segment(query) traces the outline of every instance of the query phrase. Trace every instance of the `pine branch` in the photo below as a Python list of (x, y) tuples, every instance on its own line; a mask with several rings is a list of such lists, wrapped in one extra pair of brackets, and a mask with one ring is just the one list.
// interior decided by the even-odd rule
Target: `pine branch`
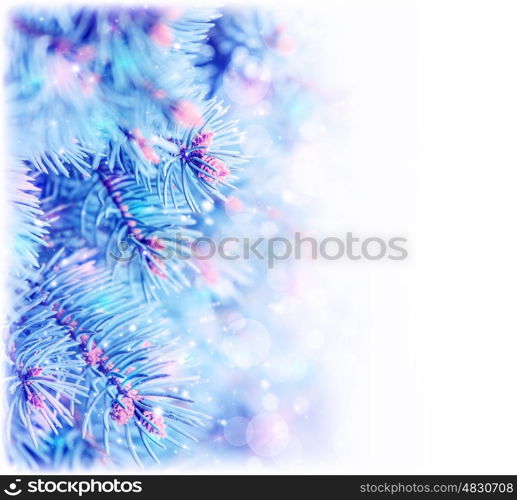
[[(59, 251), (42, 269), (38, 281), (33, 282), (31, 297), (43, 297), (42, 303), (48, 315), (52, 315), (56, 325), (66, 331), (66, 339), (72, 341), (80, 359), (80, 382), (88, 391), (77, 403), (83, 408), (80, 419), (83, 439), (95, 434), (93, 429), (103, 426), (103, 447), (110, 454), (110, 437), (114, 427), (130, 426), (135, 428), (127, 431), (127, 445), (135, 459), (140, 462), (131, 434), (138, 430), (138, 439), (153, 458), (152, 446), (162, 447), (161, 440), (178, 445), (177, 435), (194, 438), (181, 427), (202, 425), (200, 418), (185, 406), (191, 399), (170, 393), (170, 384), (183, 384), (195, 379), (182, 375), (182, 369), (174, 367), (177, 362), (184, 363), (186, 358), (171, 335), (169, 321), (159, 319), (159, 314), (148, 305), (135, 303), (128, 294), (126, 285), (112, 282), (109, 272), (96, 269), (93, 262), (75, 263), (73, 254), (69, 259), (63, 259), (63, 251)], [(145, 317), (155, 318), (149, 323)]]
[[(185, 450), (207, 418), (193, 409), (187, 387), (197, 380), (187, 368), (188, 361), (164, 300), (168, 295), (181, 300), (180, 289), (190, 286), (199, 271), (190, 253), (193, 240), (201, 234), (192, 227), (201, 223), (194, 213), (203, 213), (218, 200), (224, 202), (244, 158), (237, 149), (241, 139), (235, 121), (224, 121), (225, 110), (216, 98), (206, 100), (207, 82), (201, 82), (195, 61), (217, 16), (210, 10), (198, 9), (180, 14), (159, 9), (75, 8), (38, 12), (24, 8), (14, 11), (10, 42), (13, 54), (7, 80), (12, 99), (10, 120), (15, 136), (14, 155), (23, 166), (19, 175), (20, 188), (13, 201), (19, 224), (15, 236), (20, 274), (12, 288), (17, 298), (9, 323), (8, 353), (10, 361), (9, 423), (14, 460), (51, 467), (122, 460), (129, 454), (141, 465), (147, 457), (157, 462), (171, 447)], [(225, 270), (225, 283), (239, 280), (238, 269)]]
[(40, 201), (37, 195), (40, 190), (34, 183), (34, 179), (28, 176), (28, 169), (20, 165), (9, 171), (9, 177), (12, 187), (10, 200), (12, 208), (11, 223), (11, 228), (14, 244), (14, 251), (18, 257), (16, 261), (17, 266), (13, 274), (17, 276), (23, 275), (29, 266), (38, 266), (38, 247), (45, 244), (44, 238), (48, 233), (48, 223), (43, 220), (43, 212), (40, 207)]
[(57, 433), (64, 423), (73, 424), (72, 404), (79, 401), (80, 396), (86, 394), (78, 373), (83, 364), (77, 357), (75, 346), (67, 331), (55, 321), (52, 313), (41, 300), (26, 296), (14, 308), (15, 317), (11, 318), (9, 336), (6, 347), (7, 354), (11, 364), (8, 388), (9, 394), (9, 406), (7, 424), (7, 434), (11, 434), (11, 424), (13, 420), (19, 420), (26, 426), (35, 447), (39, 446), (36, 425)]

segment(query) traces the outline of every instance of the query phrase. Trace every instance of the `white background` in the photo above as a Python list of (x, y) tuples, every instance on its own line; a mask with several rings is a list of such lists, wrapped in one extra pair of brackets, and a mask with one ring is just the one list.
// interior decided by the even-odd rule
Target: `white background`
[(514, 394), (517, 377), (516, 354), (516, 200), (517, 74), (514, 62), (517, 43), (515, 2), (356, 2), (334, 7), (335, 15), (326, 18), (335, 37), (334, 80), (349, 90), (341, 176), (341, 197), (337, 189), (321, 199), (336, 228), (344, 223), (370, 234), (375, 231), (407, 234), (411, 258), (402, 266), (369, 266), (344, 269), (337, 277), (334, 268), (322, 277), (329, 296), (339, 296), (338, 306), (355, 305), (356, 317), (344, 318), (336, 331), (335, 354), (329, 373), (335, 381), (335, 394), (341, 394), (341, 422), (334, 471), (364, 473), (515, 473), (517, 403)]
[(306, 34), (321, 38), (321, 61), (313, 70), (321, 73), (321, 83), (344, 93), (343, 119), (335, 130), (340, 140), (329, 154), (334, 168), (323, 171), (330, 182), (316, 184), (321, 201), (322, 231), (353, 230), (363, 233), (402, 233), (409, 238), (410, 259), (402, 264), (328, 267), (307, 271), (320, 277), (332, 305), (335, 322), (325, 361), (329, 384), (333, 384), (338, 424), (335, 441), (324, 463), (306, 461), (300, 471), (366, 473), (516, 473), (517, 400), (515, 396), (517, 339), (516, 318), (516, 239), (517, 37), (517, 3), (510, 1), (468, 1), (332, 2), (302, 3), (321, 31)]

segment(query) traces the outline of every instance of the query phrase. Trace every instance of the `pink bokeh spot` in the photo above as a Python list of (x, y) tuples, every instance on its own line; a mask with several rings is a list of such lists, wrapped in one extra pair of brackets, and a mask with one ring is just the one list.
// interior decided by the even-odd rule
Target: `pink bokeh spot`
[(285, 55), (289, 55), (293, 53), (294, 52), (296, 47), (295, 43), (293, 39), (287, 36), (280, 36), (276, 42), (275, 47), (277, 51)]
[(148, 146), (144, 146), (142, 147), (141, 148), (142, 152), (145, 158), (154, 164), (158, 164), (160, 161), (160, 156), (156, 153), (152, 147)]
[(91, 97), (94, 93), (99, 83), (101, 78), (97, 73), (91, 73), (85, 77), (87, 78), (82, 79), (80, 84), (83, 91), (86, 97)]
[(282, 214), (280, 210), (275, 208), (271, 208), (267, 210), (267, 214), (270, 219), (277, 220), (281, 219), (281, 216)]
[(94, 46), (90, 45), (83, 45), (77, 49), (74, 59), (78, 62), (88, 62), (94, 59), (96, 55), (96, 49)]
[(161, 100), (166, 98), (167, 96), (166, 92), (163, 90), (159, 89), (154, 91), (153, 92), (153, 97), (156, 99)]
[(286, 33), (288, 28), (285, 24), (279, 23), (276, 28), (270, 36), (266, 38), (266, 44), (270, 46), (274, 50), (284, 55), (289, 55), (293, 53), (296, 48), (296, 44), (294, 39)]
[(133, 139), (136, 143), (140, 149), (144, 157), (149, 161), (154, 164), (158, 164), (161, 159), (160, 157), (153, 148), (148, 140), (145, 139), (139, 129), (132, 129), (131, 132)]
[(162, 279), (167, 279), (168, 277), (166, 273), (165, 273), (163, 269), (164, 265), (163, 260), (162, 260), (158, 257), (154, 255), (151, 255), (149, 260), (148, 258), (148, 266), (151, 273), (158, 277)]
[(183, 9), (176, 7), (172, 7), (168, 9), (167, 9), (164, 14), (166, 18), (172, 21), (176, 21), (180, 19), (182, 17), (183, 13)]
[(53, 62), (51, 69), (52, 77), (54, 82), (56, 86), (59, 90), (65, 90), (76, 80), (76, 75), (73, 70), (73, 64), (68, 61), (62, 57), (57, 57)]
[(158, 21), (151, 29), (149, 35), (152, 41), (157, 45), (164, 48), (170, 48), (174, 40), (174, 36), (173, 29), (165, 23)]
[(217, 284), (219, 281), (219, 275), (214, 265), (206, 260), (197, 260), (196, 263), (200, 270), (200, 274), (207, 283), (212, 284)]
[(186, 100), (181, 100), (176, 103), (172, 108), (172, 112), (173, 116), (178, 123), (184, 127), (199, 127), (203, 125), (204, 121), (202, 115), (197, 106), (197, 105), (190, 101)]
[(240, 199), (234, 196), (230, 196), (232, 197), (229, 197), (226, 203), (226, 206), (230, 211), (235, 213), (240, 212), (244, 209), (244, 205)]

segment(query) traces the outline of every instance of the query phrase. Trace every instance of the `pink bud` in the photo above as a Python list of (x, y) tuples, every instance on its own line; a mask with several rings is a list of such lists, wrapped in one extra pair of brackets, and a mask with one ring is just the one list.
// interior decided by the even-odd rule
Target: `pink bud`
[(128, 422), (133, 416), (135, 412), (135, 401), (142, 399), (138, 394), (137, 390), (130, 390), (123, 396), (121, 400), (124, 406), (124, 407), (117, 402), (113, 402), (110, 414), (111, 418), (119, 425), (123, 425), (128, 423)]
[(206, 154), (208, 149), (212, 145), (213, 141), (214, 133), (209, 131), (205, 131), (198, 133), (192, 141), (192, 148), (200, 148), (194, 150), (190, 152), (190, 155), (195, 156), (201, 157)]
[(101, 348), (97, 347), (95, 343), (93, 343), (93, 347), (86, 353), (85, 354), (85, 358), (86, 362), (89, 366), (93, 366), (98, 365), (102, 358), (103, 351)]
[(45, 397), (41, 394), (30, 392), (29, 391), (28, 398), (28, 403), (35, 408), (39, 408), (40, 409), (44, 408), (44, 403)]
[(71, 42), (67, 40), (63, 39), (59, 39), (56, 43), (56, 47), (55, 49), (57, 53), (62, 54), (67, 54), (69, 53), (72, 46)]
[(155, 427), (152, 426), (147, 420), (141, 419), (142, 426), (151, 434), (155, 434), (157, 437), (162, 438), (166, 436), (166, 429), (164, 419), (162, 415), (157, 415), (148, 410), (143, 412), (143, 414)]
[(43, 371), (44, 370), (40, 367), (32, 367), (27, 370), (26, 375), (28, 377), (36, 377), (41, 375)]
[(206, 175), (201, 172), (198, 172), (198, 176), (206, 181), (206, 182), (215, 183), (222, 181), (227, 176), (231, 173), (227, 165), (219, 159), (217, 158), (205, 156), (203, 160), (211, 166), (202, 165), (198, 166), (213, 177)]
[(166, 248), (166, 246), (164, 242), (157, 237), (153, 235), (148, 239), (148, 243), (150, 247), (156, 250), (162, 250)]
[(192, 146), (195, 147), (201, 146), (205, 148), (209, 148), (212, 144), (214, 135), (214, 133), (210, 131), (204, 131), (199, 133), (195, 136), (195, 137), (192, 142)]

